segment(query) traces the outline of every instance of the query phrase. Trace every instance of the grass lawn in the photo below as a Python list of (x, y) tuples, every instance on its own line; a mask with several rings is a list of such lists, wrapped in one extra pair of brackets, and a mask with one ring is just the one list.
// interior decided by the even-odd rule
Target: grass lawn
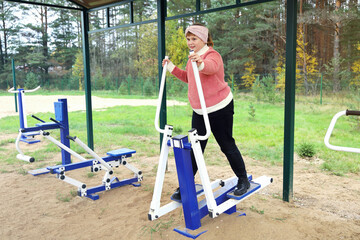
[[(323, 141), (327, 129), (332, 118), (337, 112), (347, 109), (359, 110), (359, 102), (355, 97), (330, 95), (323, 98), (323, 104), (319, 105), (319, 97), (298, 96), (296, 100), (295, 125), (295, 144), (294, 148), (296, 153), (302, 152), (301, 146), (306, 144), (312, 148), (315, 154), (309, 161), (318, 158), (323, 160), (321, 168), (339, 176), (349, 173), (358, 173), (360, 169), (360, 155), (355, 153), (338, 152), (326, 148)], [(236, 93), (235, 98), (234, 137), (240, 150), (244, 156), (250, 157), (262, 161), (267, 161), (277, 165), (282, 165), (283, 157), (284, 113), (284, 106), (283, 102), (275, 103), (258, 102), (252, 94)], [(93, 112), (94, 138), (95, 151), (105, 152), (115, 148), (124, 147), (135, 149), (139, 155), (151, 157), (157, 155), (159, 151), (159, 136), (154, 127), (154, 115), (157, 107), (147, 106), (132, 107), (128, 106), (119, 106)], [(359, 117), (341, 117), (336, 125), (330, 141), (333, 145), (345, 146), (359, 148)], [(174, 135), (187, 133), (190, 128), (192, 109), (188, 106), (175, 106), (167, 108), (167, 123), (174, 126)], [(84, 112), (69, 112), (70, 135), (76, 135), (86, 143), (86, 116)], [(0, 171), (4, 171), (1, 165), (12, 165), (16, 160), (16, 150), (10, 153), (3, 146), (15, 139), (0, 140)], [(18, 130), (18, 116), (0, 118), (0, 133), (5, 134), (16, 134)], [(217, 161), (216, 155), (221, 151), (211, 135), (205, 157), (208, 165), (219, 165), (228, 163)], [(60, 150), (54, 144), (48, 144), (45, 150), (30, 152), (37, 158), (50, 157)], [(125, 96), (119, 95), (115, 92), (94, 91), (92, 95), (100, 97), (123, 98), (146, 98), (139, 96)], [(41, 89), (37, 94), (79, 95), (84, 93), (76, 92), (47, 92)], [(42, 113), (36, 115), (43, 119), (48, 119), (54, 113)], [(28, 117), (28, 126), (34, 125), (37, 121)], [(79, 152), (83, 151), (76, 145), (72, 143), (71, 147)], [(58, 138), (58, 131), (53, 131), (52, 136)], [(176, 100), (187, 101), (183, 97)], [(5, 91), (0, 96), (8, 95)]]

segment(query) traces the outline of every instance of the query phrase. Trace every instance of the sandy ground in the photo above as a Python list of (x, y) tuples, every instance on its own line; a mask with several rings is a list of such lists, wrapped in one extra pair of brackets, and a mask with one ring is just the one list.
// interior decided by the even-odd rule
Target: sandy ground
[[(100, 193), (100, 199), (96, 201), (76, 196), (71, 196), (69, 192), (76, 192), (75, 187), (61, 181), (51, 174), (42, 175), (35, 177), (25, 173), (39, 163), (28, 164), (20, 161), (13, 165), (7, 166), (7, 171), (0, 172), (0, 239), (122, 239), (126, 240), (139, 239), (187, 239), (172, 230), (176, 227), (185, 227), (181, 207), (155, 221), (149, 221), (147, 217), (152, 197), (152, 192), (155, 181), (158, 158), (139, 157), (135, 153), (129, 162), (145, 172), (141, 187), (126, 186)], [(290, 203), (282, 201), (283, 175), (282, 167), (251, 159), (244, 156), (248, 171), (255, 178), (262, 175), (272, 176), (275, 180), (271, 185), (237, 205), (238, 212), (246, 213), (246, 217), (235, 213), (231, 215), (223, 214), (214, 219), (203, 217), (201, 230), (208, 231), (196, 239), (212, 240), (225, 239), (282, 239), (287, 240), (304, 239), (360, 239), (360, 175), (335, 176), (320, 170), (321, 159), (305, 159), (295, 158), (294, 171), (294, 198)], [(166, 175), (161, 204), (169, 203), (171, 194), (177, 186), (177, 180), (174, 159), (169, 158), (169, 170)], [(90, 187), (100, 184), (103, 173), (98, 173), (93, 177), (88, 177), (89, 168), (69, 172), (69, 176), (87, 182)], [(208, 170), (211, 180), (232, 177), (232, 171), (226, 163), (221, 166), (209, 166)], [(115, 175), (122, 179), (132, 177), (131, 171), (123, 167), (116, 169)], [(0, 140), (15, 138), (16, 134), (5, 135), (1, 134)], [(5, 151), (14, 149), (13, 142), (2, 146)], [(45, 163), (60, 161), (60, 153)], [(41, 148), (46, 143), (42, 142), (37, 146)], [(223, 156), (219, 153), (219, 158), (226, 162)], [(51, 111), (52, 107), (45, 111)]]

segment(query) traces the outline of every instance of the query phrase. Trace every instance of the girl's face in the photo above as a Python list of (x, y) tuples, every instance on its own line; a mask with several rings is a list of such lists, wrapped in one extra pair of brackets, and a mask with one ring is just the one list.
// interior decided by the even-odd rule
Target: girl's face
[(191, 33), (188, 33), (186, 37), (187, 41), (187, 46), (188, 44), (189, 49), (194, 51), (197, 52), (202, 49), (205, 45), (206, 43), (204, 42), (199, 38), (195, 35)]

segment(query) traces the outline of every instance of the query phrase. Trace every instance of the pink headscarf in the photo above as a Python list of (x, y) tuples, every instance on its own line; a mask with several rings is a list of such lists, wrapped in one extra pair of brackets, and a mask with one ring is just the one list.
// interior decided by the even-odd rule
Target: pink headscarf
[(205, 26), (195, 25), (191, 25), (193, 26), (189, 26), (185, 31), (185, 37), (189, 31), (198, 37), (204, 42), (207, 43), (208, 39), (208, 28), (204, 27)]

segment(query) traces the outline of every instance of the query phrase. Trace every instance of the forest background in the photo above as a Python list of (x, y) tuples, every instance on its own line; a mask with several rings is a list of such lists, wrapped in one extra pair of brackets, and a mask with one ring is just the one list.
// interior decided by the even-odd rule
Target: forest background
[[(185, 67), (188, 51), (184, 35), (185, 28), (195, 22), (200, 22), (207, 25), (214, 39), (215, 49), (221, 53), (225, 64), (226, 80), (234, 90), (253, 90), (255, 94), (259, 88), (269, 88), (280, 93), (284, 89), (285, 73), (286, 16), (284, 0), (276, 0), (272, 2), (192, 17), (166, 21), (166, 53), (174, 63), (180, 67)], [(17, 86), (32, 89), (40, 84), (44, 89), (83, 90), (83, 61), (81, 31), (80, 11), (76, 11), (0, 1), (0, 89), (5, 90), (13, 86), (12, 58), (15, 62)], [(360, 0), (300, 0), (298, 7), (296, 87), (298, 92), (306, 95), (319, 93), (320, 89), (331, 92), (349, 91), (357, 94), (360, 83)], [(115, 90), (122, 94), (153, 95), (157, 93), (158, 76), (157, 59), (157, 22), (107, 31), (90, 33), (90, 59), (92, 88), (96, 90)], [(156, 19), (156, 0), (134, 1), (135, 22)], [(195, 0), (169, 0), (167, 16), (171, 16), (195, 11)], [(110, 22), (112, 26), (130, 24), (128, 3), (110, 8)], [(106, 10), (91, 12), (90, 19), (90, 31), (106, 27)], [(169, 94), (177, 95), (186, 93), (186, 85), (170, 76), (167, 82)], [(201, 10), (230, 5), (234, 4), (235, 0), (202, 0)], [(72, 5), (58, 0), (39, 0), (38, 2)]]

